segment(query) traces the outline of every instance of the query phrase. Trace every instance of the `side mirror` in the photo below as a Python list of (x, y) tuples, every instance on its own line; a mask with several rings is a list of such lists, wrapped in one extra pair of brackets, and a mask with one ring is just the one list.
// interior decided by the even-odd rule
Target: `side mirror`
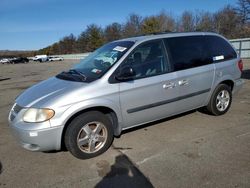
[(119, 74), (115, 76), (115, 79), (119, 81), (126, 81), (133, 80), (136, 74), (133, 68), (131, 67), (125, 67), (121, 69), (120, 73), (117, 73)]

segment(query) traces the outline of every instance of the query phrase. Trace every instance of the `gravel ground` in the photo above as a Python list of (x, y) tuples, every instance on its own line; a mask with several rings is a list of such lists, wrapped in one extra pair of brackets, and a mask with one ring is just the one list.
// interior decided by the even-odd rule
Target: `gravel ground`
[(7, 124), (7, 116), (16, 96), (30, 86), (53, 75), (69, 68), (77, 62), (65, 60), (61, 62), (20, 64), (14, 65), (0, 65), (0, 187), (97, 187), (214, 187), (241, 187), (250, 188), (250, 61), (245, 61), (243, 77), (245, 81), (243, 89), (235, 96), (230, 110), (227, 114), (217, 117), (207, 115), (198, 111), (193, 111), (124, 132), (120, 138), (116, 138), (111, 148), (101, 156), (87, 160), (80, 160), (73, 157), (70, 153), (65, 151), (55, 152), (30, 152), (23, 149), (18, 145)]

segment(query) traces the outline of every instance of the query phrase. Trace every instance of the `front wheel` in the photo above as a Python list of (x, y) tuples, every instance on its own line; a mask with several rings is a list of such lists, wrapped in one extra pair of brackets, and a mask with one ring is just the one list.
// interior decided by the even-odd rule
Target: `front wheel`
[(102, 113), (97, 111), (87, 112), (76, 117), (69, 125), (66, 130), (64, 139), (66, 148), (71, 152), (71, 154), (80, 159), (86, 159), (94, 157), (99, 155), (107, 150), (112, 143), (113, 139), (113, 132), (112, 123), (106, 115)]
[(232, 99), (232, 93), (231, 89), (228, 85), (224, 84), (219, 84), (221, 85), (218, 85), (214, 91), (214, 92), (211, 97), (210, 101), (207, 107), (207, 109), (211, 114), (216, 115), (216, 116), (225, 114), (229, 109), (231, 105)]

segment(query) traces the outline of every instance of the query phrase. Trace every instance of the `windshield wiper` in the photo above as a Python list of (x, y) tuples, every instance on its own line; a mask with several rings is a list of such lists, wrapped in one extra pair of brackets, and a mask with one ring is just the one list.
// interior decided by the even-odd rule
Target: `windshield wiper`
[(75, 69), (70, 69), (68, 73), (73, 74), (79, 75), (82, 81), (86, 81), (86, 76), (81, 72)]

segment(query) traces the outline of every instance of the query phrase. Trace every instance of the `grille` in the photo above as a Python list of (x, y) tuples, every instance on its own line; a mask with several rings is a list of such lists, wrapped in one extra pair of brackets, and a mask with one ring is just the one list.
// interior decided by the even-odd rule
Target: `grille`
[(22, 107), (17, 104), (15, 104), (13, 108), (13, 111), (17, 114), (24, 108)]
[(10, 119), (12, 122), (15, 118), (15, 116), (12, 112), (10, 115)]
[(11, 121), (13, 121), (17, 115), (17, 114), (24, 108), (18, 105), (19, 104), (14, 104), (14, 105), (11, 111), (10, 117), (9, 117)]

